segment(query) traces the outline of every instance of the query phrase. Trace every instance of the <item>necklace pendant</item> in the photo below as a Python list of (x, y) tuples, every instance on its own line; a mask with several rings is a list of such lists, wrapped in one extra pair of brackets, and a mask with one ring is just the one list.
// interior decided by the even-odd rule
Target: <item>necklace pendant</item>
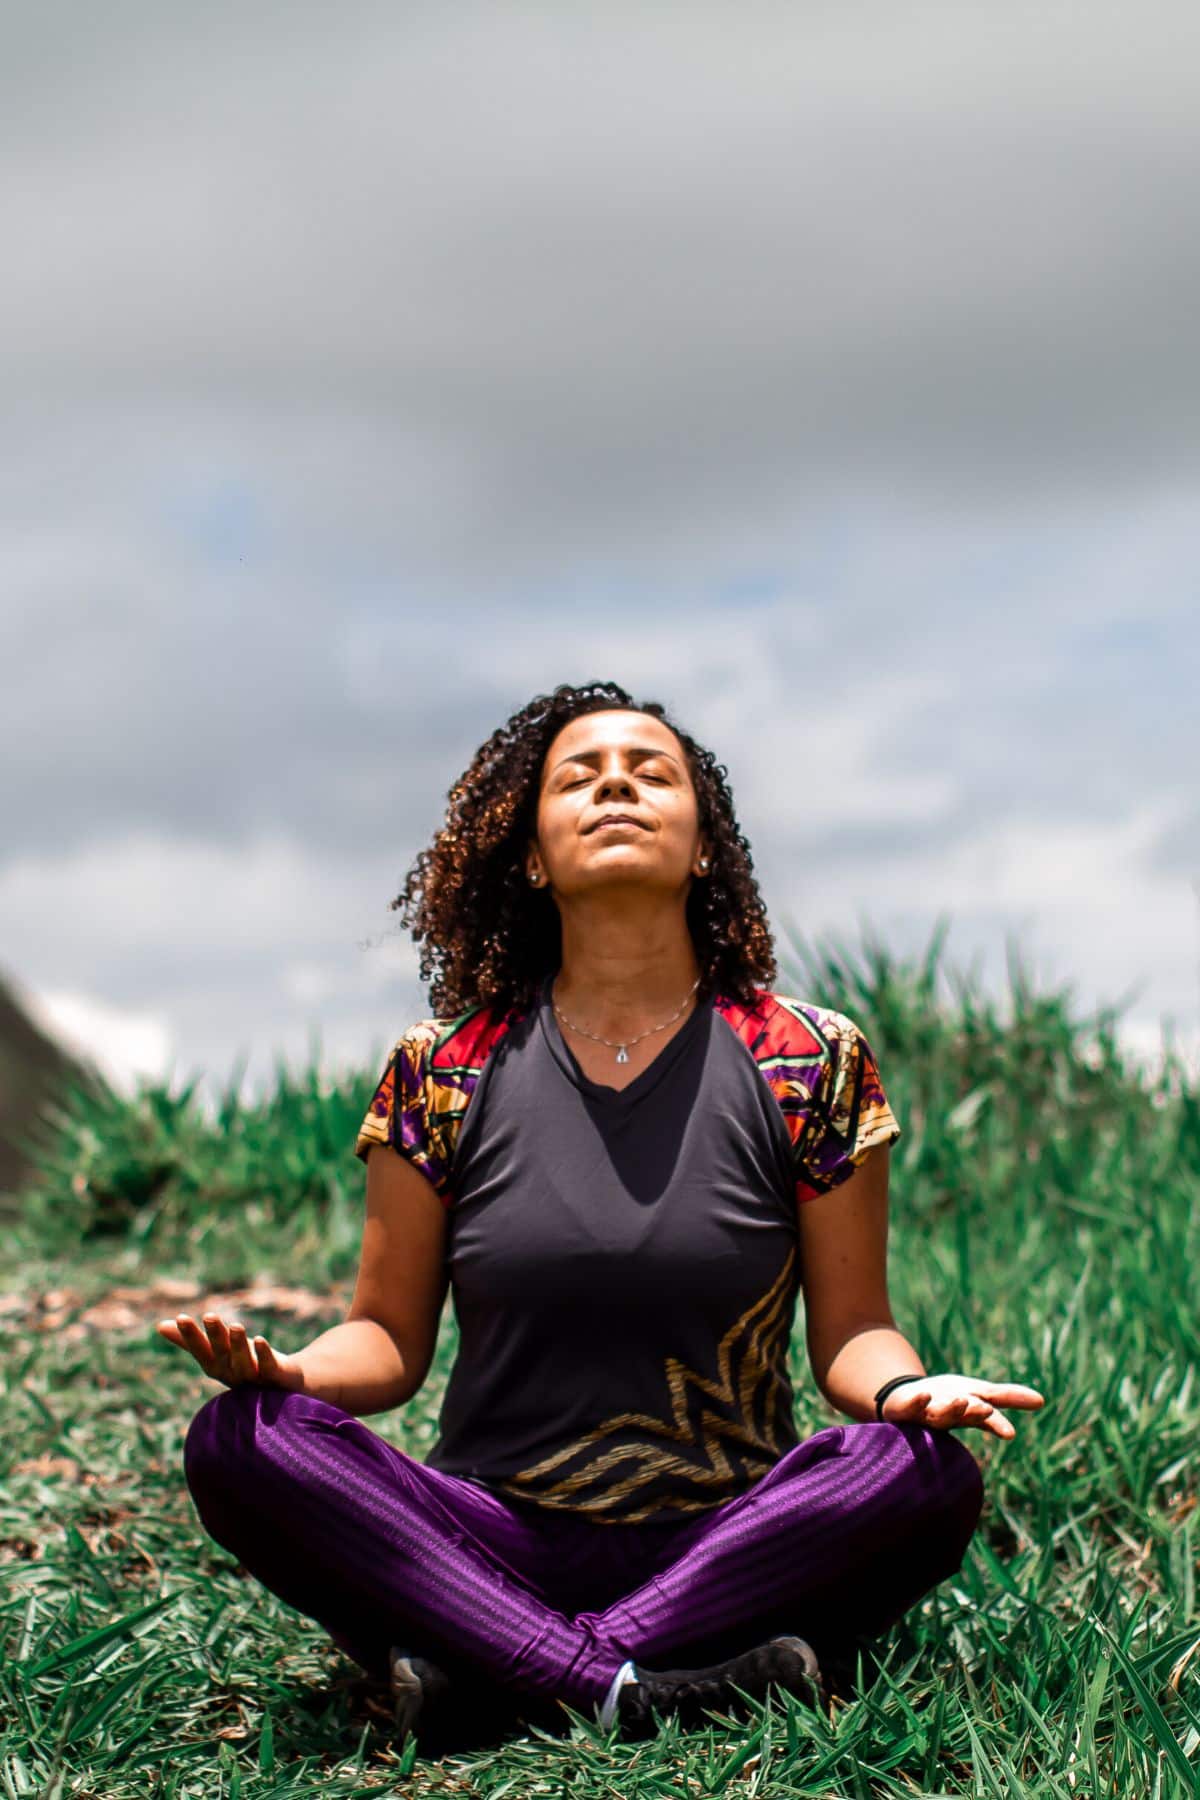
[(620, 1045), (615, 1059), (617, 1063), (628, 1063), (628, 1058), (625, 1045)]

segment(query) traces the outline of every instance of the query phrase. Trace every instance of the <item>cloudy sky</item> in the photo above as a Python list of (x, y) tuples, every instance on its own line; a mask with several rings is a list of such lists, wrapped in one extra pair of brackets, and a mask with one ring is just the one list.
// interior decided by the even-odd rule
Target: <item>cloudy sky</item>
[(1041, 983), (1073, 982), (1081, 1011), (1122, 1000), (1130, 1049), (1200, 1041), (1200, 24), (1194, 7), (766, 4), (602, 7), (61, 4), (8, 13), (0, 72), (0, 379), (1, 966), (38, 1012), (128, 1086), (142, 1074), (267, 1079), (277, 1056), (365, 1065), (428, 1006), (390, 901), (479, 742), (514, 709), (559, 682), (614, 679), (666, 704), (727, 766), (778, 937), (877, 934), (907, 955), (949, 915), (947, 958), (1003, 995), (1011, 938)]

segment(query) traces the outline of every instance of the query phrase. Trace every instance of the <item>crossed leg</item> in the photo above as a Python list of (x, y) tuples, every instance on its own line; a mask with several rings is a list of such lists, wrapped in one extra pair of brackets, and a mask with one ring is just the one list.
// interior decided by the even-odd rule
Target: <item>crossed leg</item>
[[(634, 1528), (533, 1516), (473, 1483), (431, 1469), (392, 1446), (352, 1414), (313, 1397), (246, 1383), (210, 1398), (189, 1425), (184, 1451), (186, 1480), (205, 1529), (285, 1602), (312, 1617), (368, 1671), (383, 1674), (389, 1642), (403, 1640), (451, 1667), (471, 1667), (500, 1687), (593, 1710), (627, 1658), (651, 1668), (696, 1666), (747, 1647), (778, 1630), (798, 1631), (822, 1651), (883, 1630), (930, 1588), (959, 1567), (982, 1504), (982, 1478), (970, 1451), (951, 1433), (891, 1424), (834, 1424), (799, 1444), (747, 1493), (676, 1526)], [(570, 1612), (572, 1590), (586, 1593), (592, 1552), (602, 1552), (592, 1590), (617, 1593), (597, 1609)], [(605, 1557), (626, 1576), (614, 1587)]]
[(389, 1643), (403, 1640), (449, 1666), (470, 1664), (500, 1687), (564, 1700), (583, 1712), (603, 1698), (624, 1657), (595, 1633), (540, 1597), (537, 1577), (539, 1529), (481, 1486), (431, 1469), (392, 1446), (355, 1416), (317, 1398), (247, 1382), (211, 1397), (191, 1420), (184, 1443), (184, 1471), (204, 1529), (285, 1602), (319, 1621), (333, 1639), (372, 1674), (384, 1675)]
[(829, 1426), (792, 1448), (756, 1486), (707, 1515), (671, 1565), (603, 1610), (578, 1614), (575, 1621), (647, 1668), (699, 1666), (735, 1654), (781, 1631), (802, 1634), (822, 1655), (844, 1655), (858, 1642), (881, 1634), (935, 1585), (959, 1569), (980, 1514), (984, 1490), (979, 1466), (962, 1441), (949, 1432), (918, 1426), (871, 1422)]

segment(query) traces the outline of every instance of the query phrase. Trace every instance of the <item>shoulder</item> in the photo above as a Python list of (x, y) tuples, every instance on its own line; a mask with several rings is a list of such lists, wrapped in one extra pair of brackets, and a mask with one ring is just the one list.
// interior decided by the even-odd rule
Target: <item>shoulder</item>
[(763, 1070), (791, 1066), (819, 1071), (834, 1067), (868, 1046), (864, 1033), (853, 1019), (841, 1012), (800, 997), (758, 988), (753, 1006), (724, 996), (717, 999), (714, 1006), (749, 1049)]
[(355, 1154), (364, 1161), (372, 1145), (396, 1143), (396, 1116), (415, 1110), (421, 1103), (429, 1050), (444, 1022), (432, 1018), (414, 1022), (393, 1042), (369, 1103), (355, 1142)]
[(410, 1024), (392, 1046), (376, 1100), (383, 1108), (402, 1091), (415, 1103), (425, 1099), (428, 1086), (463, 1089), (464, 1079), (480, 1072), (489, 1052), (512, 1024), (511, 1016), (496, 1012), (483, 1004), (452, 1017), (426, 1017)]
[(432, 1017), (413, 1022), (396, 1043), (394, 1053), (411, 1075), (439, 1086), (462, 1087), (465, 1078), (478, 1074), (491, 1051), (508, 1030), (518, 1015), (512, 1010), (505, 1012), (480, 1003), (452, 1017)]
[(459, 1127), (489, 1053), (518, 1016), (512, 1011), (504, 1013), (483, 1004), (451, 1017), (425, 1017), (410, 1024), (393, 1044), (356, 1138), (355, 1155), (365, 1161), (372, 1144), (390, 1144), (423, 1167), (440, 1191), (445, 1191)]
[(793, 995), (758, 989), (753, 1006), (718, 1000), (715, 1004), (750, 1052), (781, 1110), (791, 1142), (797, 1177), (796, 1199), (804, 1202), (842, 1183), (875, 1145), (894, 1142), (902, 1132), (886, 1095), (872, 1048), (859, 1022), (842, 1012)]
[(863, 1100), (872, 1106), (884, 1099), (877, 1058), (863, 1027), (850, 1015), (807, 999), (760, 989), (754, 1016), (758, 1020), (752, 1053), (777, 1091), (810, 1097), (816, 1108), (856, 1113)]

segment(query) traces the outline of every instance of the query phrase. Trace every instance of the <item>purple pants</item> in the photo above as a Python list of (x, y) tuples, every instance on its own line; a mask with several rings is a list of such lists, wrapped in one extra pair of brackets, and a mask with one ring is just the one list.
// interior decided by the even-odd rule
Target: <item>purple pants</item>
[(183, 1449), (186, 1481), (205, 1530), (278, 1597), (319, 1623), (369, 1674), (383, 1677), (392, 1642), (526, 1696), (561, 1699), (590, 1717), (626, 1658), (651, 1669), (705, 1666), (786, 1630), (806, 1638), (818, 1653), (839, 1653), (886, 1630), (926, 1592), (959, 1568), (980, 1514), (984, 1489), (979, 1464), (952, 1432), (890, 1423), (834, 1423), (794, 1447), (751, 1489), (703, 1513), (665, 1524), (610, 1524), (509, 1501), (466, 1479), (436, 1471), (389, 1444), (359, 1418), (317, 1398), (248, 1382), (217, 1393), (193, 1416)]

